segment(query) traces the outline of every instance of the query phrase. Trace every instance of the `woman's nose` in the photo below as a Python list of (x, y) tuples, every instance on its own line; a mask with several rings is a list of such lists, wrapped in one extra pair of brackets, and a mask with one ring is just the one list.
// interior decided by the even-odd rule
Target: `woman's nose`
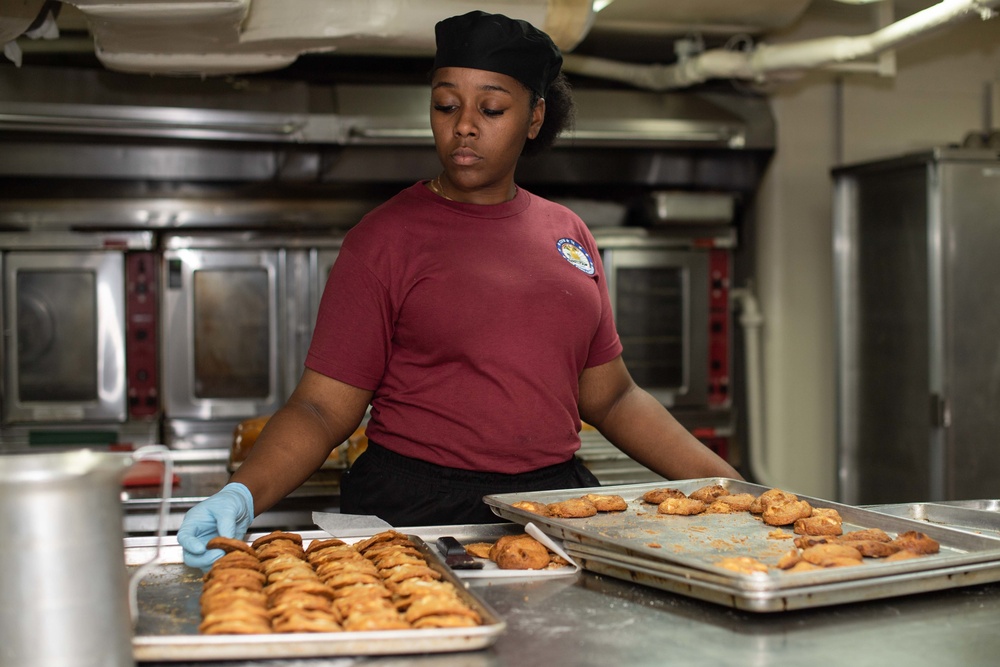
[(476, 136), (477, 132), (477, 128), (475, 114), (475, 109), (470, 109), (464, 106), (459, 113), (455, 123), (455, 132), (456, 136)]

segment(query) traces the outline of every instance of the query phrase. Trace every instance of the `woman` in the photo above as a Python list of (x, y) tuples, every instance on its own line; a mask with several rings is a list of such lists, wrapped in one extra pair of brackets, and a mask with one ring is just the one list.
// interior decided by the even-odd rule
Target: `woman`
[(204, 548), (213, 535), (242, 536), (252, 519), (304, 482), (357, 427), (370, 403), (369, 446), (342, 479), (342, 512), (376, 515), (396, 526), (496, 521), (481, 499), (485, 494), (599, 486), (598, 481), (575, 459), (582, 417), (630, 456), (668, 479), (740, 475), (681, 427), (658, 401), (636, 386), (623, 363), (596, 244), (582, 221), (567, 209), (517, 188), (513, 178), (519, 156), (546, 148), (572, 117), (572, 99), (560, 71), (562, 56), (547, 35), (525, 22), (477, 11), (442, 21), (436, 27), (437, 50), (431, 84), (431, 123), (442, 172), (431, 180), (414, 184), (369, 214), (348, 233), (327, 286), (303, 377), (287, 404), (270, 419), (247, 459), (222, 491), (190, 510), (178, 534), (188, 564), (206, 568), (221, 552)]

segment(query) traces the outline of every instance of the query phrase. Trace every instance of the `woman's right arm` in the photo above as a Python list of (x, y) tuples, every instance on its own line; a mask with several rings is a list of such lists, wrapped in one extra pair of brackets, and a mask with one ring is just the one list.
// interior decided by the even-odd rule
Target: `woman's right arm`
[(349, 385), (306, 368), (298, 385), (286, 404), (270, 418), (258, 437), (246, 459), (232, 476), (231, 481), (245, 484), (254, 497), (254, 513), (258, 515), (268, 509), (298, 487), (322, 465), (332, 450), (353, 434), (363, 417), (374, 392)]

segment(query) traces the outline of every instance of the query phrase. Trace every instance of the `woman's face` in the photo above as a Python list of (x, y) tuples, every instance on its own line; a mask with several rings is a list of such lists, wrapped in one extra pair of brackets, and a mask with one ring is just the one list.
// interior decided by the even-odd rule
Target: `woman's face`
[(514, 194), (513, 177), (518, 158), (526, 140), (536, 136), (544, 118), (544, 101), (540, 100), (534, 109), (530, 108), (530, 92), (515, 79), (507, 75), (476, 69), (450, 67), (437, 69), (432, 80), (431, 103), (431, 125), (439, 158), (445, 170), (440, 180), (446, 196), (459, 201), (487, 204), (508, 201)]

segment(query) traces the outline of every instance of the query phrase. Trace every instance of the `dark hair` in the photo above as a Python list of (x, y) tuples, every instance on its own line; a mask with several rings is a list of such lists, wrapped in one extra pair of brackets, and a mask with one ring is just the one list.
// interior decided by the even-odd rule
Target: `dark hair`
[[(521, 154), (525, 156), (533, 156), (545, 151), (552, 146), (559, 134), (568, 129), (572, 128), (575, 116), (575, 107), (571, 87), (564, 74), (560, 72), (549, 87), (548, 93), (545, 97), (546, 108), (544, 121), (537, 136), (533, 139), (527, 140)], [(533, 110), (540, 98), (537, 93), (531, 92), (531, 107)]]

